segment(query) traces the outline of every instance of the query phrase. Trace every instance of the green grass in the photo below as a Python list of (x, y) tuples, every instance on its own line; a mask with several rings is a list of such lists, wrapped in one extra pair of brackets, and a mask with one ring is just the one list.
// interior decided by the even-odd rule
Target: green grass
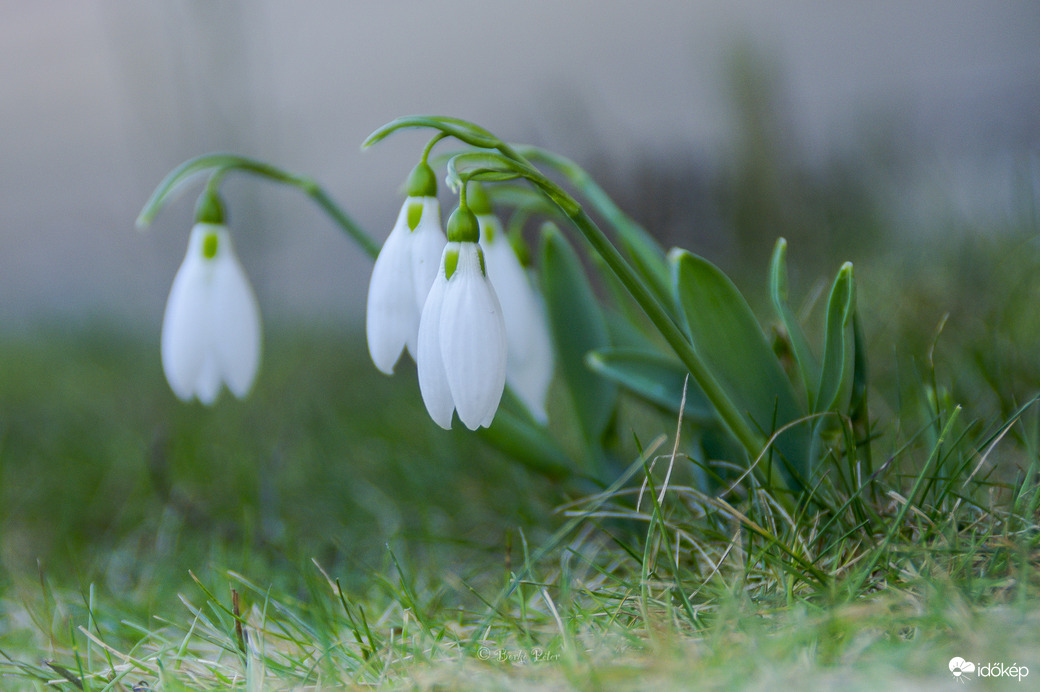
[[(103, 327), (54, 328), (0, 343), (0, 683), (3, 689), (157, 690), (395, 688), (444, 689), (672, 689), (696, 685), (716, 689), (915, 689), (951, 687), (950, 657), (1024, 665), (1040, 677), (1040, 487), (1037, 483), (1040, 373), (1032, 348), (1040, 334), (1034, 308), (1036, 265), (1020, 240), (976, 245), (935, 261), (951, 271), (919, 276), (891, 261), (858, 267), (872, 377), (869, 430), (834, 427), (835, 450), (809, 504), (796, 510), (752, 477), (708, 495), (700, 490), (698, 464), (730, 480), (726, 458), (697, 462), (673, 451), (675, 422), (633, 402), (626, 403), (618, 434), (632, 440), (626, 469), (611, 487), (548, 479), (514, 464), (465, 431), (442, 432), (425, 415), (409, 365), (387, 379), (370, 366), (359, 334), (271, 327), (258, 389), (243, 403), (226, 396), (212, 409), (182, 405), (166, 390), (154, 338)], [(566, 429), (573, 415), (559, 396), (551, 403), (556, 425)], [(871, 468), (864, 468), (863, 438), (869, 434)]]

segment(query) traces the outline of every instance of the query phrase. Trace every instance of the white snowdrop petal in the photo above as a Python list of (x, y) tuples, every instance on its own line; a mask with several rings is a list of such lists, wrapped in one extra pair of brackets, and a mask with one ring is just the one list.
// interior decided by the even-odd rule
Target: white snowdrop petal
[(549, 390), (552, 382), (554, 367), (554, 353), (546, 321), (544, 316), (540, 323), (540, 329), (533, 330), (532, 349), (532, 356), (529, 360), (526, 374), (519, 375), (524, 384), (517, 389), (521, 397), (528, 406), (538, 422), (544, 424), (548, 422), (548, 416), (546, 408)]
[(539, 297), (506, 237), (498, 218), (492, 215), (480, 215), (479, 220), (489, 279), (494, 287), (501, 306), (506, 332), (508, 357), (506, 367), (507, 383), (539, 423), (545, 423), (547, 419), (545, 404), (553, 368), (553, 353), (544, 308)]
[(527, 357), (526, 343), (529, 336), (528, 326), (532, 321), (534, 295), (525, 273), (514, 253), (506, 241), (496, 241), (488, 245), (485, 256), (488, 270), (488, 278), (491, 282), (502, 307), (503, 316), (506, 326), (507, 340), (511, 348), (510, 361), (521, 361)]
[(422, 202), (422, 214), (420, 220), (410, 237), (410, 254), (412, 287), (415, 293), (415, 301), (420, 313), (425, 304), (427, 296), (433, 284), (438, 269), (441, 265), (442, 254), (447, 241), (441, 225), (439, 203), (436, 197), (425, 197), (421, 198), (410, 198), (411, 203)]
[(442, 316), (443, 300), (447, 283), (442, 270), (437, 276), (430, 291), (421, 317), (418, 336), (418, 348), (416, 356), (418, 383), (423, 400), (432, 419), (442, 428), (450, 429), (455, 406), (447, 380), (440, 346), (439, 329)]
[(505, 328), (499, 303), (493, 288), (481, 272), (478, 247), (471, 243), (461, 243), (457, 268), (445, 291), (441, 316), (440, 343), (448, 384), (460, 419), (471, 431), (490, 423), (501, 399), (505, 381), (506, 349)]
[(261, 347), (261, 333), (259, 308), (254, 294), (244, 271), (234, 254), (227, 231), (223, 229), (219, 235), (217, 255), (212, 261), (213, 267), (210, 311), (212, 346), (219, 375), (234, 395), (242, 399), (247, 395), (254, 381), (259, 367)]
[(202, 317), (206, 308), (207, 298), (206, 288), (208, 268), (202, 255), (202, 237), (206, 231), (197, 227), (192, 232), (186, 257), (175, 276), (165, 308), (160, 345), (162, 365), (168, 382), (175, 395), (182, 400), (189, 401), (195, 394), (196, 384), (204, 362), (207, 345), (206, 322)]
[(239, 397), (245, 396), (251, 387), (259, 365), (260, 345), (260, 321), (257, 303), (244, 271), (235, 257), (227, 230), (223, 225), (198, 223), (192, 230), (187, 254), (175, 277), (165, 311), (161, 339), (161, 355), (164, 371), (174, 393), (184, 401), (195, 398), (208, 405), (216, 401), (224, 383)]
[(219, 396), (222, 381), (218, 363), (214, 353), (208, 349), (204, 356), (193, 387), (194, 394), (202, 404), (209, 406), (213, 404)]
[(532, 289), (531, 298), (524, 321), (526, 329), (526, 338), (522, 346), (525, 350), (522, 357), (512, 358), (513, 343), (509, 344), (509, 359), (507, 363), (507, 379), (510, 386), (538, 422), (543, 424), (547, 422), (546, 401), (552, 378), (554, 363), (554, 355), (544, 307), (539, 297)]
[[(376, 259), (369, 287), (366, 310), (366, 333), (370, 355), (377, 368), (387, 374), (392, 374), (403, 348), (415, 355), (420, 311), (415, 302), (411, 276), (408, 229), (406, 221), (399, 219)], [(402, 219), (407, 212), (402, 208)]]
[[(495, 407), (489, 411), (485, 417), (480, 423), (478, 427), (489, 427), (493, 422), (495, 416), (497, 412), (498, 404), (496, 403)], [(476, 428), (469, 428), (472, 430), (476, 430)]]

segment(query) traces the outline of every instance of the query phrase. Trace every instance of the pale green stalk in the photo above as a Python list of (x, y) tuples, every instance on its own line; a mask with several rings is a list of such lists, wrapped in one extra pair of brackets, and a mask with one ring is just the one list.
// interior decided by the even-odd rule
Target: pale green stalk
[(139, 228), (147, 227), (155, 217), (166, 201), (177, 188), (193, 176), (208, 171), (213, 171), (212, 175), (218, 181), (230, 171), (243, 171), (298, 188), (318, 204), (357, 245), (373, 260), (378, 255), (380, 247), (342, 208), (338, 206), (318, 183), (311, 178), (290, 173), (269, 164), (245, 157), (223, 153), (203, 155), (186, 161), (164, 178), (149, 198), (137, 219), (136, 224)]

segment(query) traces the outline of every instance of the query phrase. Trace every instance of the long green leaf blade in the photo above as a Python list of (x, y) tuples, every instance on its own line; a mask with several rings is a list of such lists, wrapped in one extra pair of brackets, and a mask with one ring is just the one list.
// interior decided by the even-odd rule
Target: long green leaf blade
[[(791, 384), (771, 348), (749, 305), (729, 278), (719, 269), (705, 259), (684, 251), (672, 252), (678, 300), (693, 346), (736, 407), (751, 419), (752, 424), (768, 434), (805, 416)], [(775, 447), (787, 461), (788, 480), (800, 487), (809, 477), (809, 431), (807, 425), (794, 425), (776, 438)]]
[(819, 365), (812, 353), (800, 324), (788, 305), (788, 294), (786, 260), (787, 243), (783, 237), (777, 241), (772, 257), (770, 267), (770, 291), (772, 302), (788, 336), (794, 354), (802, 384), (805, 389), (810, 410), (814, 407), (819, 379)]
[[(586, 362), (594, 371), (611, 380), (638, 397), (674, 415), (678, 415), (684, 386), (688, 373), (684, 366), (675, 358), (651, 351), (627, 348), (613, 348), (590, 352)], [(687, 391), (686, 405), (683, 410), (685, 418), (703, 425), (714, 423), (716, 418), (711, 406), (697, 385), (691, 381)]]
[(853, 389), (855, 356), (855, 338), (853, 326), (853, 318), (855, 311), (855, 290), (851, 263), (845, 263), (840, 269), (832, 288), (828, 301), (823, 362), (814, 412), (831, 411), (842, 411), (848, 404)]
[(603, 434), (613, 415), (617, 397), (617, 386), (593, 372), (586, 365), (586, 353), (609, 346), (609, 337), (605, 319), (577, 254), (555, 226), (548, 224), (543, 229), (541, 253), (542, 268), (541, 277), (552, 337), (558, 357), (558, 368), (564, 380), (585, 439), (598, 447)]

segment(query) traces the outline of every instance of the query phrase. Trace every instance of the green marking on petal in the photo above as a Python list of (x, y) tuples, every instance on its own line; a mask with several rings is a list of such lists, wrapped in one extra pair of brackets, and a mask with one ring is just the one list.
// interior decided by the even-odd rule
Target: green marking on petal
[(445, 256), (445, 273), (446, 279), (450, 279), (454, 273), (458, 265), (459, 255), (458, 249), (453, 249), (448, 250)]
[(478, 246), (477, 250), (477, 254), (479, 259), (481, 272), (485, 279), (487, 275), (483, 250)]
[(407, 214), (407, 221), (410, 229), (414, 231), (417, 227), (422, 217), (424, 206), (421, 201), (413, 201), (409, 203)]
[(202, 252), (205, 259), (213, 259), (216, 255), (219, 243), (218, 234), (214, 232), (208, 232), (205, 236), (203, 240)]

